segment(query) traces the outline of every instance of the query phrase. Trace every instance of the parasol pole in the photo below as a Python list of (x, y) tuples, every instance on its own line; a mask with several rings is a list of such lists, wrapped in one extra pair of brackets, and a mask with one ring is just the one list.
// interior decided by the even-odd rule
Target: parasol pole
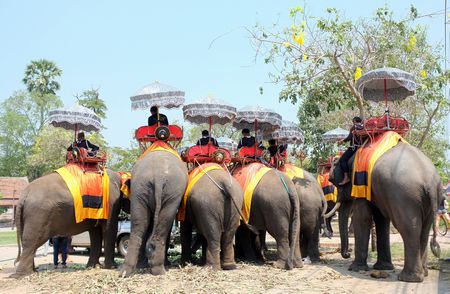
[(212, 140), (211, 141), (212, 132), (211, 134), (212, 130), (212, 115), (210, 115), (209, 118), (209, 133), (208, 148), (208, 154), (210, 154), (211, 150)]
[(74, 133), (75, 138), (74, 141), (75, 143), (77, 140), (77, 125), (79, 124), (75, 124)]
[(388, 102), (387, 82), (387, 81), (388, 80), (384, 79), (384, 93), (385, 107), (386, 119), (387, 129), (390, 129), (389, 115)]
[(255, 132), (255, 142), (254, 149), (255, 155), (256, 157), (257, 149), (257, 144), (258, 146), (257, 137), (257, 133), (258, 123), (256, 118), (254, 122)]

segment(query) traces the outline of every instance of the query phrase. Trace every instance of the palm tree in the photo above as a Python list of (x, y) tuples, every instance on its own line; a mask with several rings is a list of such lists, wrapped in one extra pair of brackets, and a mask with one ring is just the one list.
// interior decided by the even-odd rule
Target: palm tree
[(47, 94), (56, 94), (56, 91), (60, 89), (60, 84), (56, 80), (56, 78), (60, 77), (62, 73), (62, 70), (58, 68), (54, 62), (44, 59), (40, 59), (42, 60), (33, 61), (26, 67), (25, 74), (23, 81), (27, 88), (30, 93), (36, 93), (41, 97)]

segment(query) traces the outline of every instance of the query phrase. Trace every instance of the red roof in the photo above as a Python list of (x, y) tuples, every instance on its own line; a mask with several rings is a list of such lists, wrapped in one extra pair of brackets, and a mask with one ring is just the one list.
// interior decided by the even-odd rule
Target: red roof
[(0, 177), (0, 193), (1, 195), (0, 206), (13, 206), (13, 202), (15, 203), (20, 196), (22, 192), (29, 183), (27, 177)]

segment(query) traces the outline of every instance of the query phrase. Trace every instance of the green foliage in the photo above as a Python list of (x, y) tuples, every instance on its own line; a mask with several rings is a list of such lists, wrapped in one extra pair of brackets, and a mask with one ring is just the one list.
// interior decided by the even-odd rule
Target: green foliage
[[(354, 20), (346, 19), (340, 11), (334, 8), (328, 8), (324, 17), (309, 16), (305, 10), (297, 7), (290, 10), (291, 25), (283, 28), (275, 26), (268, 29), (257, 25), (251, 33), (254, 46), (265, 62), (273, 64), (274, 68), (270, 75), (274, 82), (284, 84), (279, 99), (301, 104), (298, 112), (300, 124), (305, 134), (305, 150), (310, 158), (311, 169), (320, 157), (333, 152), (331, 146), (326, 146), (320, 143), (322, 133), (338, 126), (345, 127), (354, 115), (380, 115), (385, 110), (379, 105), (370, 104), (362, 99), (356, 88), (356, 81), (360, 75), (379, 67), (396, 67), (412, 73), (416, 77), (418, 86), (417, 95), (399, 104), (392, 105), (391, 110), (397, 115), (405, 117), (410, 121), (412, 128), (410, 142), (426, 152), (443, 174), (448, 169), (442, 158), (448, 148), (448, 144), (443, 144), (443, 131), (444, 117), (448, 114), (449, 105), (444, 96), (444, 89), (450, 77), (442, 68), (443, 61), (440, 46), (432, 46), (427, 39), (427, 31), (425, 27), (417, 24), (416, 20), (418, 13), (416, 7), (411, 7), (409, 15), (398, 20), (387, 6), (376, 10), (373, 17)], [(334, 121), (330, 126), (329, 121)]]
[(93, 89), (93, 88), (89, 90), (85, 90), (81, 95), (77, 95), (75, 96), (79, 103), (79, 104), (92, 110), (101, 118), (105, 120), (106, 116), (107, 107), (103, 99), (100, 98), (99, 89)]
[(46, 126), (39, 134), (36, 138), (34, 145), (32, 146), (27, 158), (28, 170), (28, 176), (33, 179), (49, 173), (65, 164), (66, 149), (73, 140), (73, 132), (59, 128), (55, 128), (51, 126)]
[(131, 171), (134, 164), (142, 153), (137, 145), (137, 143), (133, 142), (130, 148), (126, 148), (114, 147), (109, 149), (108, 154), (108, 161), (107, 163), (109, 168), (115, 171)]
[(12, 96), (1, 103), (0, 116), (0, 174), (6, 176), (26, 176), (29, 172), (27, 164), (27, 157), (30, 155), (32, 148), (42, 129), (48, 116), (48, 112), (50, 108), (58, 107), (62, 105), (61, 101), (57, 96), (50, 94), (43, 95), (47, 102), (43, 103), (41, 97), (34, 93), (30, 94), (22, 91), (17, 91)]
[(55, 79), (61, 76), (62, 72), (56, 65), (54, 62), (44, 59), (40, 59), (42, 60), (33, 61), (26, 67), (25, 74), (23, 81), (27, 88), (30, 93), (34, 92), (38, 94), (39, 96), (43, 96), (47, 94), (51, 94), (55, 95), (58, 89), (59, 91), (60, 85)]

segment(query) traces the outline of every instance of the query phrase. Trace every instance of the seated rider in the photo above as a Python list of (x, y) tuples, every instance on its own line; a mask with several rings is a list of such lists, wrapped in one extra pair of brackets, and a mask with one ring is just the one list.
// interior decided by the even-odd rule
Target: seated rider
[(339, 161), (340, 166), (344, 173), (344, 179), (337, 185), (342, 186), (350, 182), (350, 178), (349, 174), (350, 168), (348, 162), (355, 153), (357, 149), (361, 144), (359, 136), (353, 136), (353, 131), (356, 130), (363, 129), (362, 120), (361, 118), (356, 116), (352, 120), (353, 125), (350, 130), (349, 135), (344, 139), (338, 142), (338, 146), (346, 142), (350, 142), (350, 147), (346, 150), (342, 156)]
[(77, 137), (77, 141), (70, 145), (67, 149), (67, 151), (72, 151), (73, 149), (73, 147), (77, 147), (86, 149), (87, 150), (91, 149), (92, 151), (93, 152), (88, 152), (88, 155), (93, 156), (95, 155), (95, 152), (99, 150), (99, 147), (93, 144), (89, 141), (85, 139), (85, 135), (84, 132), (80, 132)]
[(219, 145), (216, 139), (212, 137), (209, 136), (209, 131), (207, 130), (203, 130), (202, 133), (202, 138), (201, 138), (197, 141), (196, 145), (205, 146), (211, 141), (212, 145), (219, 147)]
[(273, 157), (279, 152), (280, 154), (284, 152), (286, 149), (286, 144), (276, 145), (276, 140), (274, 139), (270, 139), (269, 141), (268, 139), (269, 146), (267, 150), (269, 151), (271, 157)]
[[(249, 129), (246, 128), (242, 130), (242, 134), (243, 136), (240, 140), (237, 147), (239, 149), (242, 147), (252, 147), (255, 145), (256, 141), (255, 137), (250, 135), (250, 133)], [(266, 149), (261, 145), (263, 144), (259, 143), (258, 148), (262, 149)]]
[[(166, 115), (165, 115), (161, 113), (158, 114), (158, 107), (156, 106), (152, 106), (150, 109), (151, 115), (148, 119), (148, 126), (152, 126), (157, 125), (158, 122), (158, 120), (160, 125), (169, 125), (169, 123)], [(159, 120), (158, 118), (159, 116)]]

